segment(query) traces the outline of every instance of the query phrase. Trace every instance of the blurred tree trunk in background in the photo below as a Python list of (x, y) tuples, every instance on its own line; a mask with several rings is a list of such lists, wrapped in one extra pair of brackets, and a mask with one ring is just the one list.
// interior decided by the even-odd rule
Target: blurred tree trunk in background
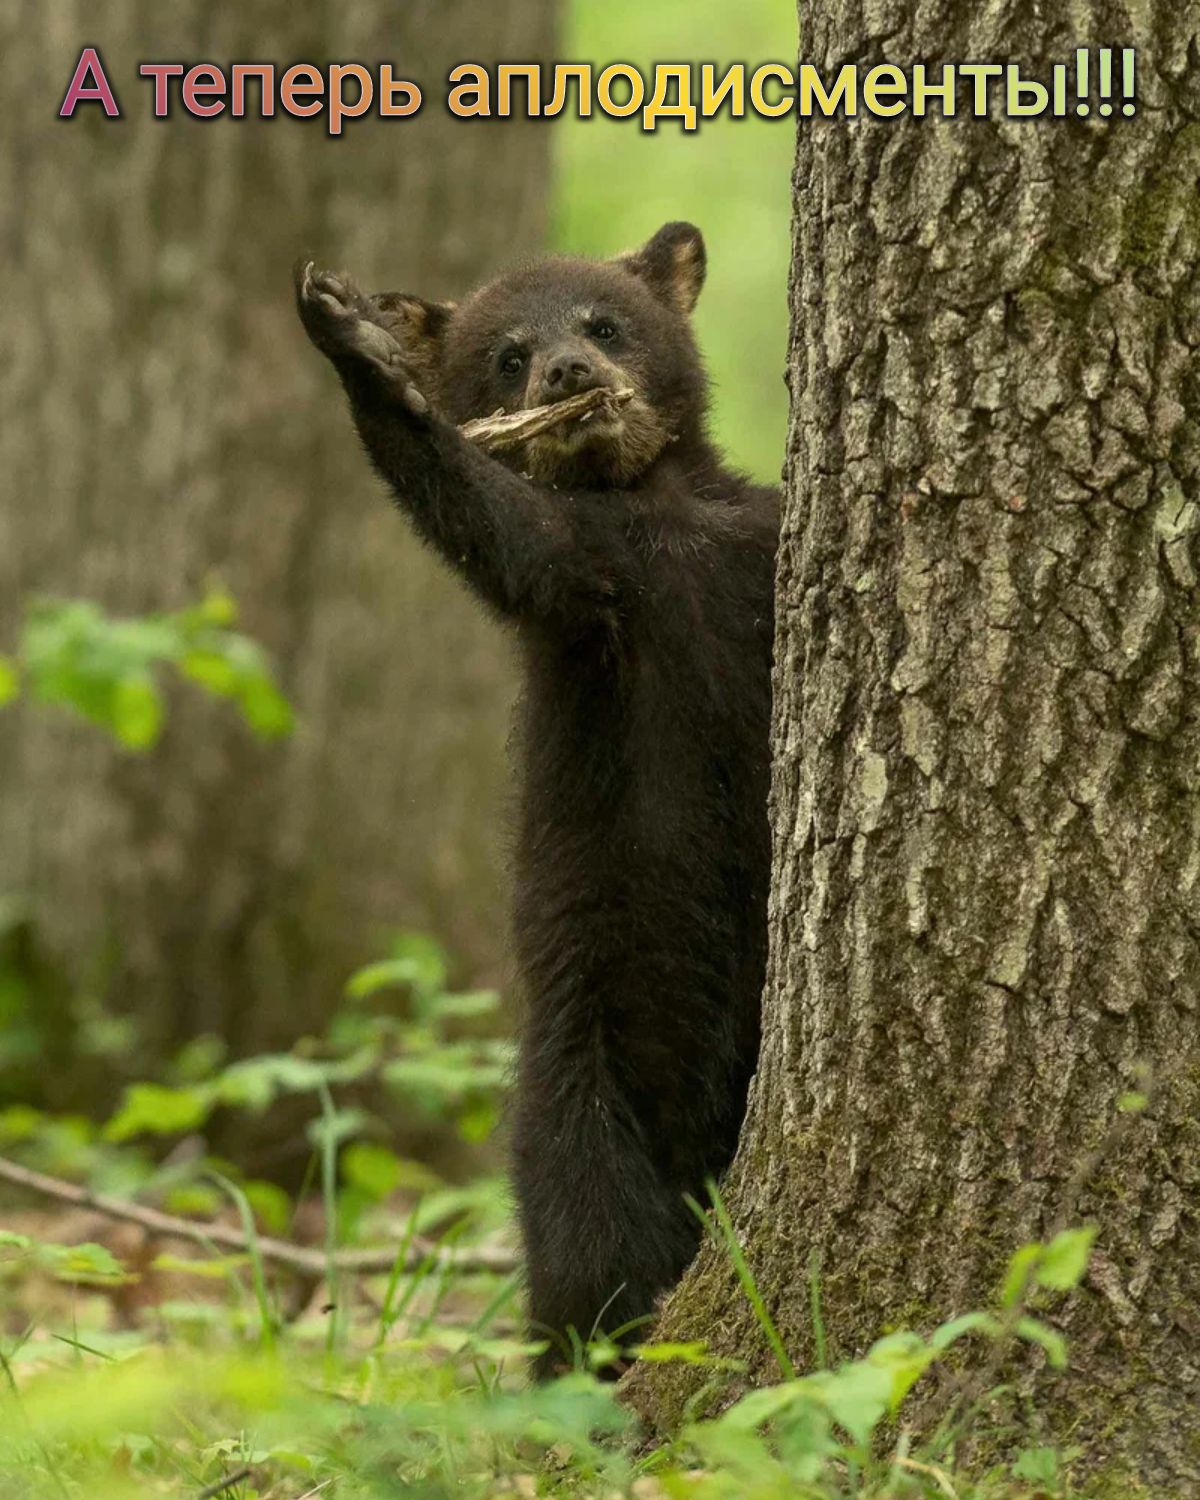
[[(352, 270), (365, 284), (451, 296), (507, 259), (539, 249), (545, 218), (549, 136), (537, 123), (459, 122), (445, 110), (445, 74), (457, 61), (543, 58), (550, 54), (553, 0), (374, 0), (318, 5), (4, 0), (0, 40), (10, 85), (0, 129), (0, 201), (5, 289), (0, 305), (1, 391), (0, 648), (13, 644), (24, 599), (40, 593), (92, 597), (119, 614), (183, 605), (219, 576), (242, 605), (241, 626), (272, 650), (300, 718), (291, 743), (259, 745), (226, 706), (180, 690), (160, 748), (137, 761), (54, 709), (10, 709), (0, 716), (0, 892), (28, 896), (36, 935), (72, 987), (100, 993), (147, 1022), (152, 1050), (205, 1030), (223, 1033), (238, 1051), (283, 1043), (321, 1022), (347, 975), (401, 923), (434, 930), (478, 977), (496, 978), (503, 921), (497, 872), (510, 666), (498, 633), (408, 535), (363, 461), (335, 383), (305, 341), (293, 312), (289, 267), (301, 251)], [(137, 77), (139, 61), (387, 61), (426, 90), (423, 111), (412, 120), (351, 119), (338, 140), (317, 120), (153, 117), (152, 82)], [(92, 104), (64, 122), (56, 114), (83, 44), (98, 44), (124, 116), (111, 122)]]
[[(890, 1326), (919, 1328), (992, 1301), (1008, 1255), (1070, 1221), (1099, 1226), (1087, 1284), (1049, 1314), (1071, 1338), (1071, 1368), (1038, 1401), (1065, 1441), (1088, 1443), (1113, 1466), (1113, 1493), (1200, 1494), (1195, 1418), (1200, 1389), (1200, 925), (1200, 363), (1200, 66), (1195, 11), (1161, 4), (1124, 15), (1063, 1), (978, 10), (907, 0), (888, 19), (887, 58), (1020, 58), (1030, 78), (1080, 41), (1138, 48), (1139, 112), (1109, 120), (804, 122), (798, 136), (789, 368), (793, 406), (778, 584), (771, 944), (761, 1064), (726, 1199), (773, 1318), (800, 1368), (814, 1356), (805, 1271), (816, 1251), (834, 1357), (856, 1356)], [(657, 1337), (702, 1338), (768, 1376), (779, 1373), (726, 1259), (708, 1248), (668, 1304)], [(803, 55), (823, 68), (874, 54), (863, 10), (841, 1), (802, 13)], [(635, 1372), (629, 1394), (651, 1419), (672, 1422), (704, 1374), (665, 1365)], [(1146, 1064), (1157, 1084), (1149, 1111), (1109, 1138), (1119, 1099)], [(1110, 1151), (1079, 1189), (1080, 1165), (1107, 1137)]]

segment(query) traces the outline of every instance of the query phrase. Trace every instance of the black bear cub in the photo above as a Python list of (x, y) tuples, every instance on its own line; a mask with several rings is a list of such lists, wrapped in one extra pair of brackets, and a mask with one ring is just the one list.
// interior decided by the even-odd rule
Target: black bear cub
[[(518, 726), (520, 794), (515, 854), (515, 945), (525, 1006), (514, 1114), (514, 1179), (524, 1240), (533, 1331), (551, 1340), (538, 1375), (570, 1365), (575, 1342), (638, 1330), (696, 1251), (700, 1226), (685, 1201), (731, 1161), (757, 1056), (769, 857), (766, 810), (777, 495), (728, 470), (706, 436), (706, 379), (688, 321), (706, 272), (703, 239), (693, 226), (670, 223), (638, 251), (608, 262), (550, 258), (503, 275), (455, 306), (401, 294), (362, 295), (344, 277), (297, 267), (298, 309), (309, 337), (337, 368), (368, 455), (418, 532), (518, 634), (526, 680)], [(465, 420), (552, 403), (596, 386), (633, 391), (630, 398), (536, 437), (502, 462), (469, 443), (456, 428)]]

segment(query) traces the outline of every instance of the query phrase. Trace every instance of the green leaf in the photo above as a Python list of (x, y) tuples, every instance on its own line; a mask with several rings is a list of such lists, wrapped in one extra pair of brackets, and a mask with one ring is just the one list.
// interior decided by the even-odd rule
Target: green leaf
[(885, 1365), (876, 1364), (869, 1358), (843, 1367), (830, 1374), (820, 1376), (825, 1403), (835, 1421), (862, 1447), (867, 1444), (875, 1428), (891, 1408), (893, 1395), (893, 1371)]
[(1037, 1265), (1036, 1278), (1039, 1285), (1052, 1290), (1065, 1291), (1072, 1289), (1079, 1284), (1086, 1270), (1096, 1232), (1093, 1226), (1062, 1231), (1047, 1245)]
[(12, 1105), (0, 1112), (0, 1141), (11, 1143), (27, 1141), (36, 1136), (48, 1118), (43, 1112), (26, 1105)]
[(1031, 1243), (1020, 1248), (1010, 1259), (1001, 1293), (1001, 1303), (1004, 1308), (1009, 1309), (1015, 1306), (1025, 1292), (1034, 1285), (1033, 1271), (1043, 1252), (1043, 1246), (1039, 1243)]
[(500, 995), (495, 990), (481, 990), (462, 993), (438, 995), (429, 1006), (431, 1015), (439, 1019), (471, 1019), (494, 1013), (499, 1009)]
[(412, 1094), (415, 1100), (432, 1108), (465, 1100), (472, 1092), (496, 1089), (504, 1083), (504, 1070), (495, 1064), (477, 1059), (472, 1054), (444, 1048), (427, 1055), (397, 1058), (384, 1068), (382, 1076), (387, 1085), (399, 1091)]
[(370, 1116), (362, 1109), (353, 1107), (335, 1110), (311, 1121), (306, 1128), (306, 1136), (316, 1148), (323, 1148), (329, 1142), (335, 1148), (357, 1136), (371, 1123)]
[(341, 1155), (341, 1168), (345, 1181), (376, 1201), (382, 1201), (397, 1189), (401, 1176), (401, 1164), (395, 1153), (377, 1144), (359, 1141), (349, 1145)]
[(597, 1340), (587, 1345), (587, 1365), (590, 1370), (597, 1370), (602, 1369), (611, 1364), (620, 1357), (621, 1352), (620, 1347), (608, 1340)]
[(268, 1180), (254, 1179), (242, 1183), (242, 1189), (256, 1219), (260, 1221), (271, 1234), (284, 1234), (292, 1217), (293, 1208), (291, 1198), (285, 1189)]
[(1052, 1367), (1056, 1369), (1064, 1369), (1067, 1364), (1067, 1345), (1062, 1335), (1039, 1320), (1029, 1317), (1023, 1317), (1018, 1322), (1015, 1330), (1018, 1336), (1043, 1348)]
[[(760, 1485), (769, 1476), (774, 1476), (779, 1467), (772, 1452), (772, 1444), (763, 1436), (753, 1431), (716, 1422), (696, 1425), (686, 1430), (684, 1436), (698, 1451), (704, 1468), (713, 1474), (753, 1475)], [(781, 1496), (796, 1492), (793, 1487), (779, 1482), (768, 1493)], [(713, 1492), (726, 1494), (737, 1493), (733, 1488)], [(780, 1481), (791, 1476), (778, 1475)], [(757, 1494), (764, 1491), (756, 1486)]]
[(365, 1053), (327, 1063), (284, 1053), (265, 1055), (236, 1062), (224, 1070), (214, 1086), (221, 1102), (262, 1111), (281, 1093), (309, 1093), (331, 1083), (349, 1081), (361, 1076), (370, 1067), (371, 1059)]
[(396, 1158), (397, 1176), (396, 1189), (414, 1192), (419, 1195), (442, 1189), (445, 1185), (443, 1180), (431, 1166), (418, 1160), (405, 1158)]
[(999, 1332), (999, 1327), (994, 1318), (983, 1312), (974, 1312), (962, 1315), (939, 1326), (930, 1338), (930, 1346), (940, 1352), (968, 1333), (978, 1331), (993, 1337)]
[(888, 1407), (894, 1414), (912, 1387), (937, 1356), (938, 1350), (914, 1332), (901, 1330), (876, 1342), (869, 1352), (867, 1362), (890, 1372), (891, 1384)]
[(125, 1283), (132, 1279), (121, 1264), (106, 1247), (91, 1242), (70, 1246), (41, 1246), (41, 1259), (55, 1279), (67, 1282), (95, 1285), (109, 1285)]
[(481, 1097), (467, 1103), (459, 1114), (457, 1121), (457, 1129), (461, 1138), (469, 1144), (481, 1144), (490, 1137), (499, 1121), (499, 1109), (497, 1103), (491, 1098)]
[(1023, 1450), (1012, 1465), (1012, 1473), (1015, 1478), (1026, 1480), (1044, 1489), (1056, 1488), (1059, 1480), (1059, 1462), (1056, 1450), (1044, 1447)]
[(447, 960), (443, 948), (426, 933), (417, 931), (406, 931), (397, 935), (392, 945), (391, 958), (407, 960), (413, 964), (417, 972), (416, 987), (423, 998), (441, 993), (445, 989), (447, 977)]
[(242, 714), (252, 731), (262, 739), (271, 740), (287, 737), (295, 727), (294, 713), (288, 701), (267, 675), (257, 675), (244, 680), (237, 695)]
[(140, 1133), (165, 1134), (183, 1133), (197, 1128), (207, 1119), (212, 1103), (212, 1095), (208, 1089), (196, 1086), (174, 1089), (151, 1083), (136, 1083), (125, 1089), (120, 1107), (104, 1128), (104, 1139), (113, 1142), (122, 1142)]
[(924, 1352), (927, 1346), (924, 1340), (919, 1334), (907, 1329), (899, 1329), (880, 1338), (871, 1346), (866, 1358), (875, 1364), (890, 1365), (900, 1361), (905, 1361)]
[(128, 749), (143, 750), (154, 744), (161, 732), (164, 710), (154, 676), (155, 668), (171, 665), (209, 692), (235, 701), (251, 730), (265, 738), (279, 737), (293, 729), (292, 709), (275, 684), (267, 656), (255, 642), (226, 628), (236, 615), (231, 600), (220, 592), (209, 595), (201, 605), (174, 613), (113, 620), (88, 601), (43, 601), (29, 610), (22, 639), (25, 673), (37, 700), (64, 704), (112, 732)]
[(172, 1081), (179, 1083), (198, 1083), (209, 1079), (220, 1068), (227, 1051), (227, 1044), (223, 1038), (212, 1033), (204, 1033), (193, 1037), (180, 1048), (171, 1062)]
[(173, 1188), (165, 1196), (164, 1207), (170, 1214), (200, 1217), (213, 1217), (220, 1211), (223, 1201), (216, 1189), (204, 1183), (187, 1183)]
[(111, 716), (112, 727), (120, 741), (130, 749), (145, 750), (153, 747), (160, 737), (164, 720), (164, 712), (160, 698), (152, 680), (147, 676), (133, 676), (122, 679), (116, 686), (113, 694)]
[(230, 593), (219, 585), (212, 585), (207, 591), (197, 611), (203, 623), (218, 628), (228, 629), (236, 623), (238, 615), (236, 602)]
[(214, 1256), (205, 1261), (191, 1256), (167, 1256), (154, 1256), (153, 1271), (173, 1271), (184, 1277), (198, 1277), (205, 1281), (223, 1281), (232, 1271), (238, 1271), (249, 1263), (250, 1256)]
[(417, 982), (420, 976), (419, 966), (409, 959), (392, 959), (375, 962), (356, 971), (347, 983), (345, 993), (350, 1000), (359, 1001), (367, 999), (384, 989), (411, 985)]
[(679, 1362), (690, 1364), (704, 1364), (708, 1362), (707, 1344), (703, 1341), (693, 1342), (664, 1342), (639, 1345), (632, 1352), (638, 1360), (654, 1363)]
[(19, 671), (15, 662), (9, 657), (0, 654), (0, 708), (16, 698), (20, 689)]
[(1149, 1097), (1144, 1092), (1130, 1091), (1120, 1096), (1117, 1106), (1120, 1113), (1142, 1113), (1149, 1107)]
[(221, 696), (233, 696), (238, 689), (239, 675), (224, 654), (211, 649), (194, 649), (187, 652), (179, 663), (181, 672), (213, 694)]
[(447, 970), (445, 954), (439, 945), (425, 934), (406, 931), (397, 937), (388, 958), (366, 966), (352, 975), (346, 986), (347, 997), (357, 1001), (369, 998), (382, 989), (399, 986), (410, 987), (420, 1006), (432, 1006), (435, 997), (441, 998), (445, 987)]
[(754, 1430), (797, 1403), (822, 1399), (815, 1378), (806, 1377), (751, 1391), (736, 1402), (711, 1425), (742, 1431)]

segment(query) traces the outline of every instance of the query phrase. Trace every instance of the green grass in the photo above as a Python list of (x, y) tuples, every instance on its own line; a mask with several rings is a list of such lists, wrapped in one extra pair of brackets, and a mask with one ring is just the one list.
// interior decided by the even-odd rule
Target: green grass
[[(545, 1495), (577, 1500), (925, 1500), (1024, 1500), (1069, 1495), (1060, 1456), (1040, 1433), (1011, 1463), (977, 1474), (962, 1457), (964, 1441), (979, 1433), (1018, 1451), (1026, 1414), (997, 1403), (996, 1387), (1013, 1348), (1034, 1343), (1059, 1370), (1068, 1350), (1041, 1310), (1081, 1282), (1093, 1240), (1087, 1229), (1018, 1249), (991, 1306), (931, 1329), (892, 1331), (856, 1360), (797, 1371), (723, 1201), (711, 1186), (711, 1214), (691, 1205), (729, 1265), (779, 1368), (774, 1384), (746, 1389), (755, 1347), (710, 1353), (703, 1342), (656, 1344), (652, 1328), (578, 1330), (573, 1373), (537, 1389), (527, 1383), (528, 1358), (546, 1346), (526, 1334), (519, 1269), (484, 1256), (468, 1267), (444, 1251), (514, 1241), (509, 1196), (486, 1174), (465, 1183), (442, 1183), (426, 1164), (400, 1159), (378, 1140), (378, 1120), (351, 1102), (386, 1088), (480, 1146), (479, 1120), (494, 1121), (506, 1073), (488, 1040), (462, 1034), (493, 1013), (495, 995), (448, 991), (446, 958), (431, 940), (409, 932), (347, 983), (345, 1003), (324, 1036), (303, 1038), (292, 1052), (231, 1062), (196, 1080), (132, 1084), (108, 1122), (71, 1117), (73, 1149), (64, 1154), (63, 1119), (18, 1106), (0, 1112), (1, 1174), (30, 1186), (25, 1169), (52, 1174), (23, 1205), (4, 1186), (0, 1219), (20, 1207), (23, 1228), (0, 1228), (0, 1500), (216, 1500), (358, 1500)], [(307, 1117), (313, 1161), (294, 1204), (280, 1185), (234, 1179), (238, 1168), (199, 1155), (163, 1174), (157, 1164), (172, 1142), (201, 1128), (215, 1107)], [(697, 1398), (679, 1429), (648, 1445), (615, 1387), (596, 1378), (619, 1355), (696, 1366)], [(173, 1213), (240, 1223), (241, 1244), (216, 1247), (217, 1228), (154, 1224), (150, 1263), (101, 1217), (81, 1222), (54, 1206), (64, 1195), (57, 1176)], [(913, 1437), (910, 1393), (949, 1358), (956, 1378), (928, 1437)], [(323, 1251), (287, 1272), (262, 1235), (303, 1223)], [(816, 1348), (826, 1348), (816, 1263), (794, 1294), (810, 1298)], [(360, 1275), (340, 1252), (382, 1247), (371, 1272)]]
[[(1045, 1500), (1072, 1495), (1058, 1452), (1041, 1441), (978, 1474), (955, 1458), (966, 1434), (989, 1436), (989, 1392), (962, 1372), (999, 1370), (1003, 1341), (1043, 1340), (1021, 1328), (1034, 1322), (1022, 1309), (1079, 1283), (1091, 1239), (1074, 1231), (1015, 1256), (1008, 1283), (1021, 1276), (1022, 1304), (1002, 1291), (993, 1310), (957, 1318), (928, 1334), (892, 1332), (858, 1360), (797, 1375), (784, 1359), (784, 1379), (747, 1392), (738, 1360), (709, 1358), (702, 1344), (638, 1346), (642, 1359), (701, 1365), (715, 1412), (647, 1445), (615, 1387), (591, 1373), (613, 1355), (610, 1343), (579, 1348), (579, 1369), (546, 1386), (528, 1386), (524, 1360), (540, 1346), (524, 1342), (513, 1304), (514, 1277), (443, 1269), (432, 1278), (425, 1263), (398, 1278), (407, 1285), (394, 1303), (397, 1277), (342, 1278), (337, 1315), (318, 1297), (264, 1341), (270, 1297), (262, 1291), (258, 1318), (244, 1316), (246, 1282), (258, 1283), (262, 1265), (196, 1260), (194, 1290), (154, 1304), (135, 1329), (114, 1329), (108, 1301), (121, 1285), (115, 1276), (58, 1269), (59, 1302), (37, 1309), (48, 1267), (32, 1240), (0, 1250), (5, 1322), (20, 1331), (0, 1336), (0, 1500), (146, 1500), (152, 1496), (262, 1500), (352, 1500), (549, 1495), (585, 1500), (804, 1500), (924, 1500), (949, 1494), (968, 1500)], [(954, 1365), (967, 1399), (932, 1441), (916, 1441), (905, 1422), (909, 1394), (953, 1346), (966, 1357)], [(715, 1199), (714, 1235), (730, 1255), (764, 1325), (769, 1322), (722, 1204)], [(173, 1275), (187, 1279), (187, 1263), (172, 1259)]]
[[(515, 1239), (507, 1199), (487, 1176), (455, 1187), (377, 1143), (372, 1115), (346, 1106), (372, 1072), (406, 1093), (418, 1081), (443, 1124), (461, 1118), (462, 1094), (500, 1088), (486, 1053), (469, 1064), (447, 1020), (486, 1016), (492, 997), (447, 992), (444, 960), (434, 945), (410, 933), (350, 981), (346, 1006), (324, 1038), (305, 1038), (292, 1053), (238, 1061), (213, 1074), (199, 1100), (188, 1085), (137, 1084), (107, 1123), (72, 1118), (88, 1152), (62, 1160), (58, 1118), (19, 1108), (0, 1111), (0, 1156), (97, 1187), (123, 1180), (123, 1198), (208, 1219), (230, 1202), (243, 1244), (217, 1248), (214, 1230), (155, 1224), (150, 1263), (101, 1217), (83, 1222), (57, 1209), (53, 1179), (19, 1206), (5, 1186), (0, 1217), (21, 1209), (23, 1230), (0, 1229), (0, 1500), (216, 1500), (366, 1500), (544, 1495), (576, 1500), (914, 1500), (1047, 1500), (1072, 1493), (1039, 1424), (1036, 1445), (1019, 1440), (1027, 1419), (995, 1390), (1015, 1348), (1033, 1343), (1061, 1370), (1068, 1350), (1042, 1311), (1081, 1283), (1092, 1246), (1091, 1230), (1066, 1230), (1048, 1244), (1019, 1247), (991, 1306), (928, 1330), (894, 1330), (855, 1360), (797, 1371), (723, 1201), (710, 1185), (711, 1214), (691, 1205), (731, 1268), (779, 1367), (775, 1383), (747, 1388), (754, 1348), (711, 1353), (703, 1342), (657, 1344), (651, 1328), (579, 1330), (573, 1373), (537, 1389), (527, 1384), (528, 1359), (546, 1346), (526, 1333), (519, 1272), (483, 1257), (467, 1267), (444, 1251)], [(235, 1108), (306, 1110), (314, 1161), (295, 1205), (201, 1156), (169, 1177), (157, 1173), (147, 1143), (157, 1139), (159, 1153), (218, 1098)], [(596, 1377), (620, 1355), (694, 1366), (699, 1397), (678, 1429), (647, 1443), (615, 1386)], [(278, 1269), (279, 1251), (260, 1236), (304, 1219), (323, 1251), (296, 1272)], [(934, 1390), (933, 1368), (950, 1360), (954, 1375), (923, 1439), (913, 1436), (910, 1394)], [(1016, 1450), (1013, 1462), (975, 1473), (963, 1444), (982, 1435), (986, 1447)], [(816, 1348), (826, 1347), (816, 1264), (794, 1295), (811, 1298)], [(340, 1252), (383, 1246), (371, 1272), (359, 1275)]]
[[(762, 480), (776, 483), (781, 469), (787, 412), (783, 374), (788, 322), (787, 275), (790, 246), (790, 184), (795, 125), (790, 116), (778, 120), (717, 118), (686, 134), (678, 121), (664, 120), (653, 133), (643, 132), (637, 115), (626, 120), (568, 118), (565, 113), (552, 124), (556, 171), (552, 237), (559, 248), (575, 253), (611, 255), (640, 244), (665, 222), (681, 219), (696, 223), (707, 238), (709, 279), (696, 313), (697, 330), (714, 383), (714, 434), (730, 458)], [(561, 56), (600, 65), (620, 60), (646, 69), (656, 62), (716, 63), (720, 74), (729, 63), (794, 62), (797, 50), (794, 0), (761, 0), (751, 7), (716, 0), (579, 0), (568, 8)]]

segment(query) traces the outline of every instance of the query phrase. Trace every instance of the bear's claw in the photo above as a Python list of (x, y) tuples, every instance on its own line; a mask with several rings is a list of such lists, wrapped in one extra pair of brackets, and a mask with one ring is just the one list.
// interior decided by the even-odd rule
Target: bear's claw
[(416, 416), (426, 416), (429, 404), (413, 381), (402, 350), (390, 332), (376, 321), (369, 300), (361, 294), (347, 275), (317, 269), (312, 260), (300, 260), (293, 271), (299, 315), (312, 342), (335, 362), (350, 356), (371, 366), (381, 377), (391, 395)]

